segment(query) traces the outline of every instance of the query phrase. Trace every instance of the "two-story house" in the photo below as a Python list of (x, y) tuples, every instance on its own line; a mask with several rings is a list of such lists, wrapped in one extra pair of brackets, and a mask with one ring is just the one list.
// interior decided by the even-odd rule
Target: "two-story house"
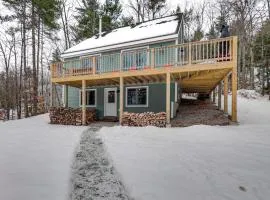
[(58, 84), (65, 85), (64, 96), (66, 106), (73, 107), (82, 107), (83, 119), (85, 116), (85, 107), (96, 107), (98, 119), (101, 119), (107, 116), (117, 116), (121, 120), (122, 112), (166, 112), (167, 116), (167, 124), (175, 115), (175, 111), (179, 104), (179, 97), (181, 92), (190, 93), (205, 93), (209, 94), (220, 82), (228, 83), (228, 75), (232, 74), (232, 117), (233, 121), (237, 121), (236, 104), (236, 85), (237, 73), (236, 69), (237, 55), (237, 37), (231, 37), (214, 40), (184, 43), (184, 23), (182, 13), (137, 24), (133, 26), (129, 26), (116, 29), (109, 32), (102, 32), (76, 45), (65, 51), (62, 55), (63, 62), (52, 64), (52, 84)]

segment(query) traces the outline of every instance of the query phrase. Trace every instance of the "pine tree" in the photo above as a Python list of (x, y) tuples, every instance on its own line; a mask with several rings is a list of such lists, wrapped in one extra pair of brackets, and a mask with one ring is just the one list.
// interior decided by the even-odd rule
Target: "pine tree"
[(72, 27), (73, 30), (75, 34), (75, 41), (77, 42), (87, 38), (89, 38), (98, 33), (99, 19), (98, 15), (100, 14), (98, 12), (100, 8), (100, 5), (97, 0), (82, 0), (82, 2), (83, 6), (79, 8), (76, 8), (78, 12), (78, 16), (76, 16), (77, 20), (77, 25)]
[(120, 15), (122, 11), (122, 7), (119, 0), (106, 0), (103, 6), (102, 7), (103, 16), (102, 19), (102, 27), (103, 31), (109, 31), (113, 29), (118, 28), (120, 25), (120, 21), (118, 20)]
[(122, 16), (120, 20), (121, 27), (122, 26), (131, 26), (135, 24), (135, 20), (134, 20), (133, 16), (129, 16), (129, 17)]
[(160, 13), (160, 12), (164, 7), (165, 9), (166, 4), (166, 0), (148, 0), (147, 4), (146, 4), (148, 12), (149, 10), (152, 16), (150, 17), (153, 19), (155, 19), (156, 18), (158, 13)]

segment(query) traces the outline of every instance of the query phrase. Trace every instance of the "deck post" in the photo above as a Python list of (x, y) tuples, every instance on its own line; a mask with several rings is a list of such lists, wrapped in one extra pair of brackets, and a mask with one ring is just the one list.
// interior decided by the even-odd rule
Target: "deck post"
[(52, 81), (51, 84), (50, 92), (51, 94), (50, 97), (50, 106), (53, 107), (54, 105), (54, 89), (55, 85)]
[(213, 91), (213, 98), (212, 96), (213, 100), (213, 103), (217, 102), (216, 101), (216, 88), (214, 88)]
[(218, 86), (218, 107), (220, 111), (221, 109), (221, 103), (222, 89), (222, 83), (220, 82)]
[(166, 113), (167, 125), (171, 124), (170, 123), (170, 73), (167, 73), (166, 76)]
[(86, 125), (86, 80), (82, 80), (82, 125)]
[(124, 82), (122, 75), (120, 78), (120, 102), (119, 117), (119, 121), (121, 126), (122, 124), (122, 117), (123, 113), (124, 97), (124, 86), (123, 88)]
[(155, 68), (155, 50), (153, 47), (151, 50), (151, 67), (152, 69)]
[(189, 63), (187, 64), (191, 65), (192, 61), (192, 56), (191, 58), (192, 54), (192, 46), (190, 41), (188, 50), (189, 54), (188, 56), (189, 60)]
[(92, 63), (93, 67), (92, 65), (93, 70), (93, 74), (96, 74), (96, 57), (94, 55), (92, 59)]
[(232, 120), (233, 122), (237, 122), (237, 38), (235, 35), (233, 38), (233, 61), (232, 78)]
[(224, 79), (224, 112), (227, 113), (228, 113), (228, 76), (226, 75)]
[(64, 85), (64, 105), (67, 109), (68, 105), (68, 85)]

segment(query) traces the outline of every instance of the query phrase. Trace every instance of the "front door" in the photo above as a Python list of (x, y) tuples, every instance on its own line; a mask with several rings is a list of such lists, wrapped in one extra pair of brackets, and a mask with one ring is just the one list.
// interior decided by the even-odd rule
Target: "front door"
[(104, 116), (117, 116), (117, 88), (105, 88), (104, 91)]

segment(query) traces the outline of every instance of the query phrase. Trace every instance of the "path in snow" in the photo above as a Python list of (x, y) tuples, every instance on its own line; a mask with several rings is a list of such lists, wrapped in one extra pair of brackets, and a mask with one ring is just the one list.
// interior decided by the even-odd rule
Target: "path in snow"
[(7, 200), (66, 200), (68, 196), (69, 183), (70, 177), (70, 170), (75, 146), (79, 141), (81, 133), (85, 130), (85, 127), (62, 126), (48, 124), (49, 118), (47, 114), (20, 120), (5, 122), (0, 124), (0, 199)]
[(101, 200), (128, 200), (129, 198), (127, 193), (114, 168), (108, 158), (103, 146), (102, 140), (96, 137), (96, 131), (101, 128), (94, 124), (92, 124), (88, 130), (84, 132), (81, 139), (80, 144), (76, 151), (74, 163), (72, 167), (71, 192), (70, 199), (75, 200), (86, 200), (90, 199)]
[(161, 200), (165, 199), (174, 200), (183, 199), (232, 200), (268, 200), (270, 195), (270, 105), (269, 101), (259, 100), (250, 100), (239, 98), (238, 106), (240, 126), (215, 127), (201, 125), (184, 128), (173, 128), (169, 129), (150, 127), (140, 128), (124, 127), (102, 128), (99, 132), (115, 165), (132, 197), (142, 200)]

